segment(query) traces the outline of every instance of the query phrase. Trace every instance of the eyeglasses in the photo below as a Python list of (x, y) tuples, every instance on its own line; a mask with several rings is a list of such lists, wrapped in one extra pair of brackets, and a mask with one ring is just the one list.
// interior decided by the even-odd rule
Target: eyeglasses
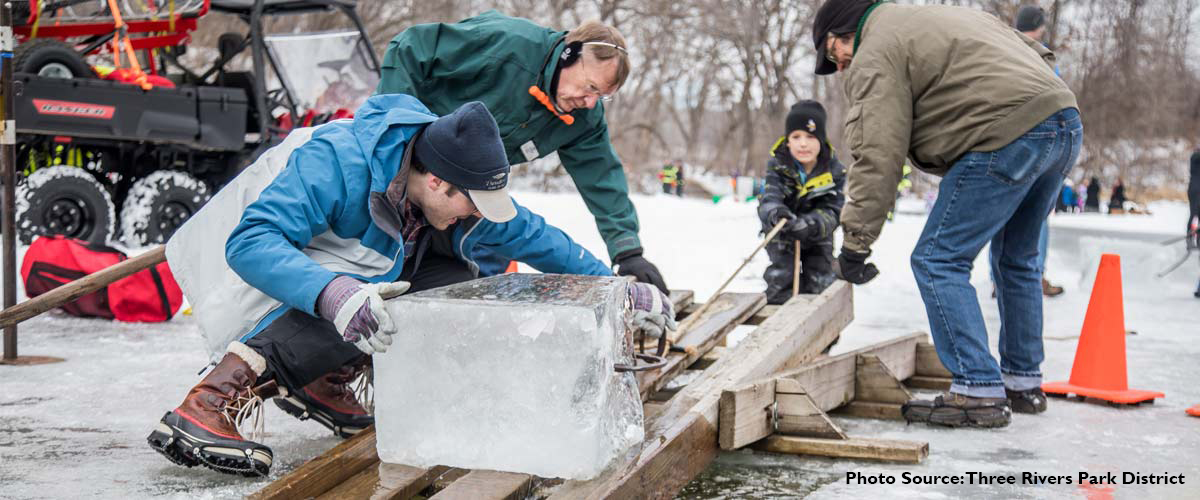
[(586, 92), (597, 97), (601, 102), (610, 102), (613, 98), (616, 92), (614, 89), (613, 93), (605, 94), (592, 82), (593, 79), (587, 74), (591, 72), (587, 68), (586, 57), (581, 57), (580, 60), (583, 64), (585, 72), (585, 76), (587, 79), (587, 85), (585, 89)]
[(836, 35), (831, 32), (827, 33), (826, 46), (826, 59), (830, 62), (836, 65), (839, 63), (832, 49), (834, 45), (832, 41), (840, 39), (844, 40), (848, 39), (847, 35)]

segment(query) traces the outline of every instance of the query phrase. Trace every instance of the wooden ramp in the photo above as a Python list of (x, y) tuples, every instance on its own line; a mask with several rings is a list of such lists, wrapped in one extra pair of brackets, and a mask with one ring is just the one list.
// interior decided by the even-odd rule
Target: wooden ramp
[[(788, 435), (789, 425), (811, 426), (813, 419), (829, 419), (823, 412), (856, 403), (879, 403), (872, 398), (896, 397), (896, 380), (925, 377), (928, 384), (943, 382), (944, 371), (922, 366), (922, 336), (910, 335), (877, 346), (814, 362), (853, 318), (852, 292), (849, 284), (840, 280), (819, 295), (797, 296), (783, 306), (765, 306), (762, 294), (723, 293), (678, 335), (680, 349), (669, 352), (667, 367), (638, 375), (646, 411), (646, 439), (643, 445), (620, 457), (600, 476), (590, 481), (563, 481), (513, 473), (440, 467), (420, 468), (381, 463), (376, 455), (374, 429), (370, 428), (314, 458), (250, 497), (258, 499), (309, 498), (408, 498), (418, 495), (435, 498), (504, 499), (513, 498), (671, 498), (714, 460), (725, 433), (733, 433), (733, 447), (749, 444), (769, 451), (814, 453), (802, 430)], [(867, 449), (881, 455), (900, 453), (901, 460), (927, 452), (927, 447), (896, 453), (883, 441), (838, 437), (819, 425), (824, 439), (839, 438), (841, 450)], [(719, 347), (727, 334), (740, 324), (758, 325), (757, 329), (734, 347)], [(671, 295), (677, 311), (694, 311), (691, 292), (675, 291)], [(807, 414), (788, 405), (787, 398), (808, 397), (812, 402)], [(674, 378), (690, 370), (693, 377), (684, 387), (667, 389)], [(840, 452), (845, 456), (861, 456), (872, 452)], [(750, 386), (754, 393), (742, 398)], [(721, 404), (729, 398), (738, 404)], [(825, 380), (836, 383), (826, 388)]]

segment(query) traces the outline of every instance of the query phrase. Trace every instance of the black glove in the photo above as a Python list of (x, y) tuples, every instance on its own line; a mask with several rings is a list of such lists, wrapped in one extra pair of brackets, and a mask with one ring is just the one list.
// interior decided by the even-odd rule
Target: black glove
[(820, 231), (820, 227), (818, 223), (809, 216), (802, 216), (795, 219), (783, 229), (789, 237), (802, 242), (806, 242), (816, 237)]
[(670, 294), (658, 268), (643, 257), (642, 258), (643, 249), (639, 247), (620, 253), (614, 257), (614, 263), (617, 267), (617, 274), (623, 276), (634, 276), (640, 282), (652, 284), (665, 294)]
[(865, 262), (870, 252), (864, 253), (854, 252), (843, 248), (834, 265), (834, 272), (839, 278), (852, 283), (860, 285), (864, 284), (875, 278), (879, 273), (878, 269), (873, 263), (869, 264)]
[(779, 207), (772, 210), (767, 217), (767, 223), (769, 228), (773, 228), (780, 220), (787, 219), (795, 220), (795, 216), (785, 207)]

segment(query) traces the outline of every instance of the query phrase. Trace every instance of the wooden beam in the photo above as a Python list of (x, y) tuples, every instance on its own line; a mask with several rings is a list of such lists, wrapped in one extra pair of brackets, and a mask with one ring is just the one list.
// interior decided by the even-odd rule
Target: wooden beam
[(254, 500), (306, 498), (321, 495), (370, 466), (379, 463), (375, 445), (375, 428), (371, 426), (352, 437), (338, 444), (326, 452), (311, 459), (279, 480), (272, 482), (247, 498)]
[(814, 400), (806, 394), (784, 394), (776, 393), (777, 413), (776, 432), (780, 434), (831, 439), (847, 439), (845, 433), (819, 408)]
[(447, 487), (431, 497), (432, 500), (511, 500), (524, 498), (529, 491), (532, 479), (532, 475), (485, 470), (473, 470), (462, 477), (451, 483)]
[(32, 298), (0, 311), (0, 328), (4, 328), (68, 303), (102, 288), (114, 282), (165, 261), (165, 246), (161, 246), (144, 253), (65, 284), (37, 297)]
[(316, 497), (319, 500), (333, 500), (347, 498), (368, 498), (375, 500), (407, 499), (416, 496), (449, 469), (443, 466), (435, 466), (428, 469), (397, 464), (378, 462)]
[(869, 402), (903, 404), (913, 398), (897, 377), (880, 359), (877, 354), (858, 354), (856, 361), (855, 392), (855, 400)]
[(915, 345), (927, 335), (923, 333), (914, 333), (816, 362), (802, 368), (774, 375), (777, 393), (807, 393), (815, 402), (822, 411), (829, 411), (857, 399), (856, 394), (858, 359), (859, 355), (874, 355), (891, 372), (899, 379), (899, 373), (911, 373), (914, 365)]
[(568, 481), (552, 492), (550, 498), (668, 498), (673, 496), (715, 458), (718, 446), (717, 424), (720, 398), (724, 389), (764, 377), (799, 359), (813, 359), (853, 317), (851, 284), (838, 280), (811, 302), (789, 301), (703, 374), (668, 402), (659, 415), (647, 424), (646, 441), (620, 458), (597, 478), (590, 481)]
[(920, 389), (948, 391), (952, 382), (952, 378), (944, 377), (934, 377), (915, 375), (904, 381), (905, 385), (911, 388)]
[(852, 401), (832, 411), (832, 412), (838, 415), (865, 418), (891, 420), (904, 420), (901, 411), (901, 404), (858, 401)]
[(727, 351), (727, 347), (723, 346), (715, 346), (707, 353), (703, 355), (688, 367), (689, 370), (705, 370), (717, 362)]
[(715, 299), (709, 307), (686, 325), (681, 325), (687, 331), (681, 331), (677, 346), (683, 348), (685, 352), (668, 352), (666, 366), (653, 371), (637, 372), (637, 378), (642, 400), (648, 400), (652, 394), (662, 389), (672, 379), (718, 344), (733, 329), (765, 304), (765, 296), (758, 293), (723, 293)]
[(916, 348), (916, 368), (915, 375), (933, 377), (952, 378), (953, 376), (942, 364), (933, 345), (927, 341), (919, 342)]
[(673, 308), (677, 315), (685, 308), (691, 305), (694, 299), (694, 292), (691, 290), (671, 290), (669, 294), (669, 298), (672, 302)]
[(743, 324), (756, 326), (760, 324), (776, 312), (780, 306), (778, 305), (766, 305), (758, 312), (746, 320), (747, 321)]
[(775, 380), (769, 380), (722, 392), (719, 403), (719, 434), (718, 439), (720, 448), (724, 450), (738, 449), (756, 441), (774, 432), (774, 415), (776, 404)]
[(809, 438), (791, 436), (775, 435), (767, 438), (754, 446), (757, 450), (780, 453), (812, 455), (842, 458), (862, 459), (915, 464), (921, 462), (928, 454), (928, 444), (910, 441), (852, 438), (842, 440)]

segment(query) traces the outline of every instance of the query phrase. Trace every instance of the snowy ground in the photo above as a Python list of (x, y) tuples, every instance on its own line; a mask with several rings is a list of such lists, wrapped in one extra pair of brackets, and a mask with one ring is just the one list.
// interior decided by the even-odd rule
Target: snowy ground
[[(1068, 290), (1064, 296), (1046, 300), (1046, 375), (1049, 380), (1067, 379), (1100, 252), (1116, 252), (1122, 255), (1127, 328), (1139, 334), (1127, 338), (1130, 387), (1163, 391), (1168, 395), (1153, 406), (1124, 409), (1053, 399), (1046, 415), (1015, 415), (1012, 426), (999, 430), (947, 430), (887, 421), (840, 419), (846, 431), (855, 436), (929, 441), (931, 456), (920, 466), (899, 466), (742, 452), (727, 453), (682, 495), (688, 498), (850, 498), (891, 496), (898, 498), (1109, 498), (1200, 498), (1200, 419), (1185, 416), (1184, 408), (1200, 403), (1199, 301), (1191, 296), (1200, 268), (1195, 259), (1161, 281), (1153, 275), (1182, 253), (1182, 246), (1162, 247), (1157, 242), (1182, 233), (1185, 215), (1181, 205), (1154, 205), (1155, 216), (1055, 215), (1048, 277)], [(166, 324), (142, 325), (80, 319), (50, 312), (20, 325), (21, 354), (61, 356), (66, 363), (21, 367), (0, 366), (0, 498), (230, 498), (252, 492), (338, 442), (323, 427), (311, 422), (298, 422), (268, 404), (266, 443), (275, 450), (276, 462), (270, 478), (254, 480), (173, 466), (144, 444), (154, 422), (183, 398), (207, 360), (193, 316), (181, 316)], [(757, 244), (755, 204), (635, 195), (647, 257), (661, 268), (671, 288), (695, 290), (705, 300)], [(856, 317), (833, 353), (844, 352), (888, 338), (929, 328), (908, 264), (908, 255), (924, 221), (920, 201), (905, 201), (895, 222), (886, 227), (872, 257), (884, 274), (869, 285), (855, 288)], [(846, 471), (898, 476), (903, 472), (958, 475), (973, 472), (1075, 476), (1082, 471), (1186, 474), (1186, 486), (1059, 486), (873, 486), (846, 484)], [(597, 255), (606, 255), (591, 218), (576, 194), (520, 193), (517, 199), (568, 231)], [(760, 253), (729, 287), (730, 291), (761, 291), (766, 258)], [(997, 313), (984, 267), (977, 264), (973, 279), (995, 340)]]

